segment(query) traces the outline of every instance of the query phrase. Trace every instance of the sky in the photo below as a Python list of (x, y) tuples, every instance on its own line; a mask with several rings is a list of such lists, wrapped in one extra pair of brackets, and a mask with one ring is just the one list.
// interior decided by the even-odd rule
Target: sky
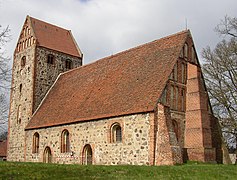
[(231, 17), (237, 17), (237, 0), (156, 0), (39, 0), (0, 0), (0, 24), (3, 27), (9, 26), (11, 30), (11, 41), (7, 44), (5, 49), (8, 56), (13, 57), (13, 53), (23, 24), (27, 15), (67, 29), (71, 30), (78, 44), (84, 55), (84, 65), (99, 59), (122, 51), (178, 32), (186, 29), (190, 29), (195, 43), (196, 49), (200, 60), (202, 49), (209, 45), (213, 48), (217, 42), (221, 39), (214, 31), (215, 26), (227, 15)]

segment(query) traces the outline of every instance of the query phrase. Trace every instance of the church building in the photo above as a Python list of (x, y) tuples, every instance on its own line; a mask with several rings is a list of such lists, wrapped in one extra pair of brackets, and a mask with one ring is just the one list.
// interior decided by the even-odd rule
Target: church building
[(138, 165), (168, 165), (181, 164), (187, 160), (222, 163), (221, 138), (218, 125), (218, 121), (213, 114), (191, 33), (187, 30), (141, 45), (96, 61), (87, 65), (82, 65), (83, 55), (70, 31), (34, 18), (27, 16), (15, 49), (12, 74), (12, 86), (10, 102), (8, 146), (8, 161), (20, 161), (33, 162), (111, 165), (125, 164)]

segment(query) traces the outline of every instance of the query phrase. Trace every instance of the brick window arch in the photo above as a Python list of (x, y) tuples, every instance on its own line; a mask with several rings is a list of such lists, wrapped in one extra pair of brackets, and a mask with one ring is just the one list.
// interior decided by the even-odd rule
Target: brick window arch
[(115, 143), (118, 142), (122, 142), (122, 129), (119, 123), (114, 123), (111, 127), (111, 142)]
[(21, 59), (21, 67), (23, 68), (26, 64), (26, 56), (23, 56)]
[(61, 153), (71, 152), (70, 151), (70, 142), (69, 135), (69, 131), (65, 129), (65, 130), (62, 131), (61, 138)]
[(35, 132), (33, 136), (33, 142), (32, 153), (39, 153), (39, 133), (37, 132)]

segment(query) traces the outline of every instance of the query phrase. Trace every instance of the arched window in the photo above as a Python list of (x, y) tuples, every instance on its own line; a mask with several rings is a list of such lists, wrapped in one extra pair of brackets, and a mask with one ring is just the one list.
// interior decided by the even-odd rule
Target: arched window
[(50, 64), (54, 64), (54, 55), (50, 54), (47, 56), (47, 63)]
[(122, 129), (119, 123), (114, 123), (111, 127), (111, 142), (115, 143), (116, 142), (122, 142)]
[(34, 133), (33, 138), (33, 144), (32, 153), (39, 153), (39, 135), (36, 131), (36, 133)]
[(67, 130), (63, 130), (61, 137), (61, 153), (71, 152), (70, 151), (70, 146), (69, 135), (69, 131)]
[(66, 69), (72, 69), (72, 61), (68, 59), (65, 61), (65, 65)]
[(24, 67), (26, 63), (26, 56), (23, 56), (21, 59), (21, 67)]
[(82, 164), (84, 165), (88, 165), (92, 164), (92, 157), (93, 153), (92, 155), (92, 149), (90, 145), (88, 144), (86, 145), (85, 145), (83, 149), (82, 160)]
[(43, 162), (46, 163), (51, 163), (52, 161), (52, 156), (51, 149), (47, 146), (44, 151), (43, 156)]
[(175, 134), (178, 142), (179, 139), (179, 127), (177, 121), (173, 120), (172, 121), (172, 124), (174, 131)]

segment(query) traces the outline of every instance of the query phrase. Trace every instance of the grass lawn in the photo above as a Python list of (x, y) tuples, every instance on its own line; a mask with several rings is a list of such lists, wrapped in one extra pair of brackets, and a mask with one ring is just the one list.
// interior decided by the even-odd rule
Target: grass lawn
[(205, 179), (237, 179), (237, 165), (229, 165), (207, 164), (189, 163), (184, 165), (170, 166), (126, 166), (128, 165), (120, 166), (103, 166), (93, 165), (89, 166), (75, 165), (50, 164), (36, 163), (8, 162), (0, 162), (0, 179), (7, 179), (11, 180), (20, 179), (55, 179), (59, 180), (64, 179), (130, 179), (128, 180), (137, 179), (166, 179), (190, 179), (194, 180), (196, 179), (200, 180)]

